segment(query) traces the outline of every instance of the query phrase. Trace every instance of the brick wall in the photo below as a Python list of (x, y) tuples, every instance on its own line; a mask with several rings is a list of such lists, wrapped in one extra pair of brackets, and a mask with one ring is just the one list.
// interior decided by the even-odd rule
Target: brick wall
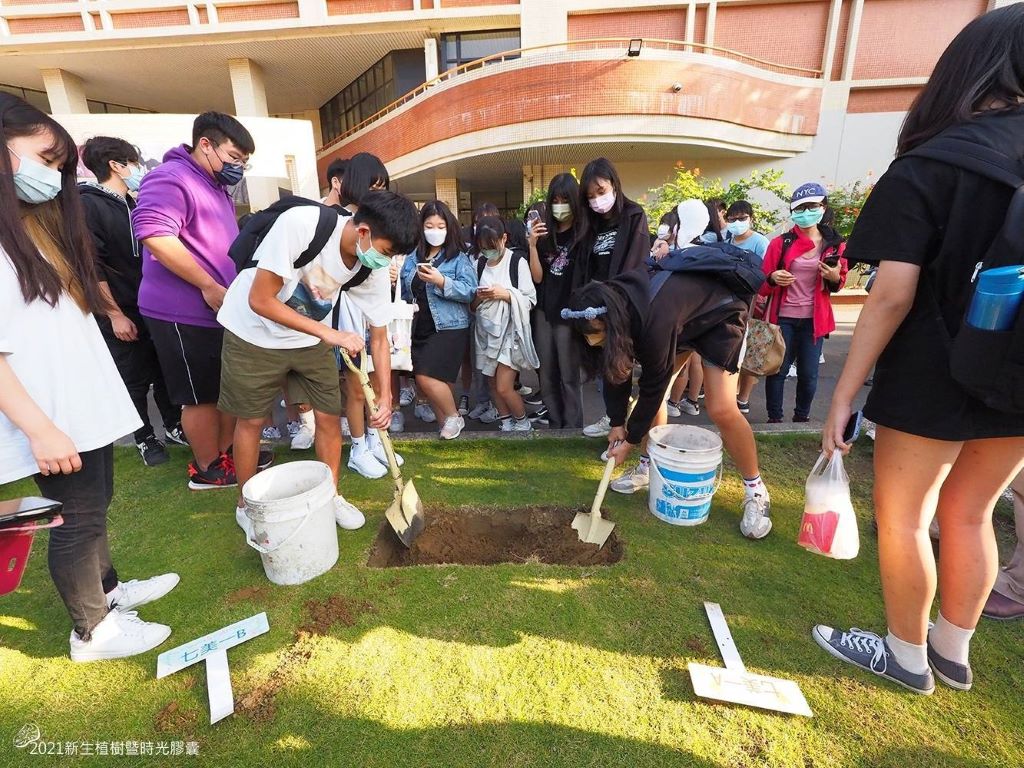
[(682, 40), (685, 36), (686, 22), (686, 10), (661, 10), (582, 14), (571, 14), (568, 19), (569, 40), (603, 38), (641, 37)]
[(327, 0), (327, 11), (329, 15), (337, 15), (390, 12), (395, 11), (408, 11), (413, 9), (413, 0)]
[(188, 25), (189, 21), (187, 9), (182, 9), (121, 13), (111, 13), (113, 28), (118, 29), (131, 29), (145, 27), (183, 26)]
[(735, 50), (766, 61), (808, 69), (820, 69), (823, 58), (829, 7), (827, 0), (817, 0), (813, 2), (743, 5), (719, 5), (717, 13), (715, 31), (715, 45)]
[(866, 89), (851, 89), (847, 112), (853, 114), (888, 112), (905, 112), (909, 109), (914, 99), (920, 91), (920, 87), (906, 87), (902, 88)]
[(299, 17), (299, 10), (297, 2), (282, 2), (273, 4), (255, 5), (222, 6), (218, 8), (218, 17), (221, 22), (240, 22)]
[(27, 34), (40, 34), (60, 32), (84, 31), (84, 23), (80, 14), (75, 15), (39, 17), (13, 18), (8, 19), (9, 29), (12, 35)]

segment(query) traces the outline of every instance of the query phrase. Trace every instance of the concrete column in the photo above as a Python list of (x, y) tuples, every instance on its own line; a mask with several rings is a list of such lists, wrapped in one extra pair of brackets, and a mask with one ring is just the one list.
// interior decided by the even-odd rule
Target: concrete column
[[(717, 11), (717, 0), (711, 0), (708, 5), (707, 9), (706, 24), (704, 40), (705, 45), (712, 46), (715, 44), (715, 31)], [(711, 50), (706, 52), (713, 53)]]
[(253, 60), (245, 58), (228, 59), (229, 71), (235, 107), (235, 115), (242, 116), (265, 117), (269, 116), (262, 68)]
[(826, 81), (831, 80), (837, 46), (838, 34), (841, 18), (842, 0), (832, 0), (827, 24), (825, 46), (823, 54), (822, 68), (823, 72), (822, 78)]
[(317, 108), (312, 110), (306, 110), (302, 113), (304, 118), (312, 123), (313, 129), (314, 146), (318, 150), (322, 148), (323, 144), (322, 131), (320, 119), (320, 114)]
[(853, 5), (850, 14), (848, 35), (842, 72), (842, 79), (848, 81), (853, 79), (854, 73), (854, 65), (856, 57), (861, 22), (863, 14), (864, 0), (853, 0)]
[(458, 180), (453, 178), (435, 178), (435, 198), (439, 201), (444, 202), (458, 219), (459, 212)]
[(425, 82), (429, 82), (437, 78), (439, 71), (439, 61), (437, 43), (437, 39), (430, 37), (424, 38)]
[(61, 69), (45, 69), (41, 71), (52, 114), (88, 114), (89, 110), (82, 80), (77, 75)]
[[(685, 40), (691, 43), (695, 41), (696, 9), (696, 0), (689, 0), (687, 10), (685, 34)], [(688, 45), (684, 50), (691, 51), (695, 50)]]

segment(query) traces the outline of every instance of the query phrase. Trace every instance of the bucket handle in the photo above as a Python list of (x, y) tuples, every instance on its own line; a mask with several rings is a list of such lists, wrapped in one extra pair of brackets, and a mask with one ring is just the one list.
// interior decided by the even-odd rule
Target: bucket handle
[[(672, 481), (666, 478), (658, 466), (656, 462), (652, 461), (651, 463), (662, 479), (663, 483), (662, 488), (666, 494), (682, 501), (688, 501), (692, 499), (690, 498), (678, 495), (671, 487)], [(716, 470), (715, 483), (710, 495), (716, 494), (720, 487), (724, 472), (724, 464), (720, 463)]]
[(253, 540), (247, 534), (246, 539), (247, 544), (262, 555), (269, 555), (288, 543), (302, 530), (313, 515), (315, 509), (312, 505), (308, 506), (306, 515), (296, 528), (287, 536), (273, 547), (264, 547), (257, 542)]
[(61, 514), (55, 514), (48, 523), (37, 523), (30, 525), (25, 525), (9, 527), (0, 527), (0, 535), (7, 533), (34, 533), (38, 531), (53, 528), (62, 525), (64, 521)]

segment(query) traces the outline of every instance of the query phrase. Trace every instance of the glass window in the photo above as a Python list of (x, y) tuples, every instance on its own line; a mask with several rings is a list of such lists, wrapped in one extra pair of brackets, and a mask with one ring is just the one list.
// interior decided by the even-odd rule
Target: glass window
[(465, 32), (445, 34), (441, 38), (441, 52), (443, 69), (447, 70), (492, 55), (518, 49), (521, 43), (519, 29), (479, 32)]

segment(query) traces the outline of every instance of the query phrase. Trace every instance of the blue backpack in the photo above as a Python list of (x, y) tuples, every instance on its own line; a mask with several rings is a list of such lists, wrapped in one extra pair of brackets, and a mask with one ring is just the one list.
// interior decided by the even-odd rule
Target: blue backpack
[(650, 299), (654, 299), (672, 273), (683, 272), (715, 277), (739, 298), (748, 303), (756, 296), (766, 279), (759, 259), (754, 253), (725, 242), (688, 247), (671, 251), (659, 261), (649, 256), (647, 266), (652, 273), (650, 280)]

